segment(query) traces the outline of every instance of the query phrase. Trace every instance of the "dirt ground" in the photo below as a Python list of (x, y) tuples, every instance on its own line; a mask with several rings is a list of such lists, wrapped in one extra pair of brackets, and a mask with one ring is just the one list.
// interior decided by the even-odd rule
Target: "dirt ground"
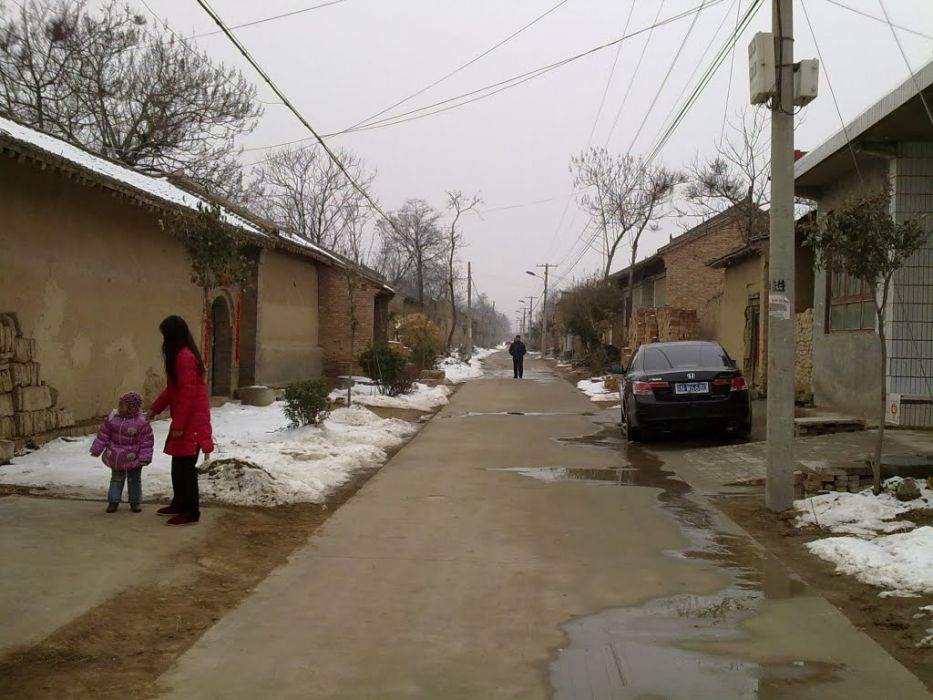
[[(933, 596), (906, 598), (896, 597), (880, 598), (879, 588), (861, 583), (851, 576), (836, 574), (834, 566), (807, 551), (803, 545), (825, 535), (814, 529), (797, 529), (763, 507), (763, 492), (747, 495), (725, 496), (714, 498), (715, 505), (743, 528), (772, 554), (844, 613), (855, 626), (865, 632), (933, 691), (933, 648), (917, 648), (917, 642), (927, 635), (926, 629), (933, 625), (933, 620), (928, 616), (914, 617), (921, 606), (933, 604)], [(933, 512), (919, 518), (912, 514), (911, 521), (920, 524), (933, 524)]]
[(0, 661), (0, 696), (25, 700), (36, 698), (143, 698), (155, 696), (154, 681), (215, 622), (296, 549), (373, 474), (362, 473), (335, 493), (327, 506), (309, 504), (274, 508), (227, 508), (221, 512), (212, 537), (181, 553), (175, 563), (193, 572), (180, 583), (165, 586), (158, 582), (125, 591), (70, 623), (34, 647), (15, 652)]

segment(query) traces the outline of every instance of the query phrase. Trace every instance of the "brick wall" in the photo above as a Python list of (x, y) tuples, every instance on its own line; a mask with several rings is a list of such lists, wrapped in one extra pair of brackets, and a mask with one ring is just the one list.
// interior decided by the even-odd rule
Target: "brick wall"
[(724, 270), (712, 268), (706, 265), (708, 261), (726, 254), (740, 247), (743, 243), (741, 224), (738, 220), (727, 221), (721, 225), (700, 236), (666, 251), (662, 249), (660, 252), (664, 260), (666, 270), (665, 291), (665, 304), (672, 307), (702, 311), (713, 299), (721, 294), (723, 290)]
[[(347, 278), (344, 271), (321, 265), (318, 279), (319, 301), (319, 338), (323, 353), (324, 373), (329, 376), (346, 374), (351, 358), (355, 358), (373, 338), (375, 318), (375, 304), (377, 291), (374, 286), (358, 278), (354, 284), (353, 298), (356, 318), (358, 322), (352, 354), (349, 347), (351, 331)], [(360, 371), (354, 360), (354, 372)]]

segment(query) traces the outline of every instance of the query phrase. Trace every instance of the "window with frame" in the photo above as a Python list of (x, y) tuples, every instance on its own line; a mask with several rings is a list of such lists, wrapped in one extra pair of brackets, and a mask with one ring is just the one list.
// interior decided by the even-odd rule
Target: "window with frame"
[(833, 272), (830, 277), (829, 286), (829, 307), (828, 318), (830, 331), (872, 330), (876, 329), (876, 316), (874, 304), (874, 292), (870, 285), (846, 273), (839, 273)]

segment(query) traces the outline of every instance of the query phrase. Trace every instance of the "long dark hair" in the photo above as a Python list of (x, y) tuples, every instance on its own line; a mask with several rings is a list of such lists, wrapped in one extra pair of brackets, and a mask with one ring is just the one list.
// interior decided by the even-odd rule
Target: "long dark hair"
[(164, 358), (166, 375), (171, 383), (177, 383), (177, 374), (175, 368), (175, 361), (180, 350), (186, 347), (192, 352), (196, 360), (198, 374), (203, 377), (205, 373), (204, 363), (187, 324), (184, 319), (176, 315), (170, 315), (160, 323), (159, 329), (163, 336), (162, 353)]

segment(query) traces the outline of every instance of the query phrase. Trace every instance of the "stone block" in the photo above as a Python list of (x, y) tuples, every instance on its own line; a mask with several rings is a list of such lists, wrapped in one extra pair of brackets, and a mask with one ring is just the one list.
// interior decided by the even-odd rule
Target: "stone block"
[(31, 412), (42, 411), (48, 409), (52, 406), (52, 397), (48, 385), (40, 386), (22, 386), (14, 388), (13, 397), (13, 402), (16, 411), (25, 412)]
[(34, 434), (33, 425), (34, 425), (33, 414), (28, 412), (18, 412), (13, 415), (14, 427), (14, 435), (21, 437), (29, 436)]
[(263, 386), (251, 386), (238, 389), (238, 392), (241, 403), (245, 405), (262, 407), (270, 405), (275, 402), (275, 390), (271, 388)]
[(9, 365), (13, 387), (39, 385), (39, 364), (34, 362), (21, 363), (17, 362)]
[(12, 375), (9, 366), (5, 368), (0, 368), (0, 393), (7, 393), (12, 391), (13, 387)]
[(31, 362), (35, 359), (36, 353), (36, 339), (19, 337), (14, 340), (13, 361), (21, 363)]
[(14, 412), (14, 402), (12, 393), (0, 393), (0, 416), (12, 416)]
[(15, 330), (12, 326), (0, 325), (0, 354), (12, 354), (14, 346), (15, 336)]
[(0, 465), (9, 463), (12, 459), (14, 455), (14, 442), (7, 440), (0, 440)]
[(15, 433), (15, 425), (13, 417), (0, 417), (0, 439), (8, 439), (14, 437)]
[(58, 420), (58, 426), (56, 427), (63, 428), (70, 427), (75, 425), (75, 419), (71, 411), (63, 408), (57, 408)]

